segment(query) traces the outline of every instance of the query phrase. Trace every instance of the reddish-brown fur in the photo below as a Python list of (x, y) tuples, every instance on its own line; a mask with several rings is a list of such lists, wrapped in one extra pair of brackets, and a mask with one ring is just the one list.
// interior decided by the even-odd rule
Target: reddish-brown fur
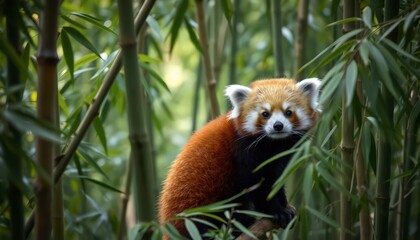
[[(233, 146), (235, 139), (235, 131), (233, 121), (228, 119), (225, 114), (208, 123), (205, 127), (194, 134), (185, 146), (183, 151), (180, 153), (172, 166), (164, 183), (165, 185), (160, 197), (160, 203), (159, 216), (161, 224), (171, 219), (177, 214), (187, 209), (206, 205), (222, 199), (219, 198), (228, 192), (233, 183), (232, 173), (233, 169)], [(186, 232), (183, 221), (170, 222), (185, 236)]]

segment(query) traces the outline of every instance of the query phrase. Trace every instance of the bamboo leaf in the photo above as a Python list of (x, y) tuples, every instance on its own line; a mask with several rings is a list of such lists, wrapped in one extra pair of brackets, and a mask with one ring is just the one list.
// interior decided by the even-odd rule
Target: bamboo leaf
[(146, 19), (146, 21), (150, 28), (152, 32), (159, 42), (163, 42), (163, 40), (164, 38), (160, 28), (159, 25), (156, 20), (153, 16), (149, 15)]
[(129, 230), (128, 237), (129, 240), (135, 240), (136, 238), (138, 233), (142, 226), (143, 225), (139, 223), (137, 224)]
[(171, 92), (169, 88), (166, 84), (164, 80), (160, 77), (158, 73), (155, 71), (149, 66), (148, 65), (141, 62), (139, 62), (139, 65), (153, 77), (157, 84), (163, 87), (166, 91), (170, 93)]
[(266, 214), (254, 211), (246, 210), (235, 210), (234, 212), (243, 214), (251, 216), (257, 218), (273, 218), (273, 216), (271, 215)]
[(104, 26), (102, 22), (103, 22), (103, 20), (96, 18), (88, 14), (80, 12), (73, 12), (69, 14), (72, 15), (86, 21), (99, 28), (106, 31), (111, 33), (115, 35), (117, 35), (117, 33), (116, 33), (109, 28)]
[(20, 71), (22, 75), (21, 78), (26, 78), (31, 75), (28, 74), (28, 69), (25, 65), (23, 61), (16, 52), (12, 46), (8, 41), (3, 31), (0, 31), (0, 51), (4, 53), (8, 58)]
[(323, 167), (322, 167), (320, 163), (318, 163), (317, 165), (316, 163), (316, 168), (315, 168), (320, 175), (330, 184), (338, 190), (343, 193), (347, 193), (348, 191)]
[(231, 0), (221, 0), (221, 7), (226, 18), (229, 23), (231, 22), (231, 18), (232, 18), (234, 12)]
[(400, 20), (394, 21), (396, 22), (389, 27), (388, 28), (381, 36), (378, 40), (377, 42), (379, 43), (380, 42), (386, 38), (391, 32), (395, 30), (403, 20), (403, 18), (398, 19)]
[(60, 35), (61, 39), (63, 54), (65, 61), (67, 65), (71, 80), (74, 81), (74, 56), (72, 46), (69, 38), (66, 32), (64, 31), (62, 31)]
[(190, 218), (192, 221), (197, 222), (198, 222), (205, 225), (211, 227), (209, 228), (217, 229), (217, 226), (209, 221), (203, 220), (205, 219), (195, 218)]
[(199, 40), (197, 36), (197, 33), (195, 32), (193, 27), (190, 21), (193, 21), (185, 17), (184, 20), (184, 22), (186, 26), (187, 31), (191, 40), (193, 44), (200, 53), (203, 53), (203, 50)]
[(352, 103), (352, 102), (354, 95), (357, 77), (358, 73), (357, 69), (357, 65), (355, 61), (353, 59), (349, 65), (346, 70), (345, 80), (346, 86), (346, 107), (349, 107)]
[(60, 143), (61, 139), (58, 131), (47, 124), (41, 121), (34, 116), (28, 113), (25, 113), (19, 110), (15, 111), (10, 109), (6, 109), (3, 113), (3, 117), (11, 124), (22, 132), (26, 132), (28, 131), (32, 132), (35, 136), (51, 141), (55, 143)]
[(98, 115), (93, 121), (93, 125), (99, 139), (103, 147), (106, 154), (108, 153), (107, 144), (107, 140), (105, 132), (101, 118)]
[(327, 25), (326, 26), (326, 27), (330, 27), (343, 24), (345, 23), (352, 22), (362, 21), (362, 19), (358, 17), (350, 17), (352, 18), (348, 18), (336, 21)]
[[(340, 228), (340, 225), (335, 221), (331, 218), (327, 216), (321, 212), (318, 211), (314, 209), (307, 205), (304, 207), (312, 214), (322, 221), (331, 226), (335, 228)], [(346, 231), (350, 231), (345, 229), (344, 229)]]
[(365, 66), (367, 66), (368, 65), (370, 61), (369, 60), (369, 47), (367, 46), (367, 42), (366, 40), (362, 40), (360, 45), (359, 52), (362, 60)]
[(383, 39), (383, 43), (384, 43), (389, 47), (396, 51), (396, 52), (400, 54), (408, 59), (409, 59), (416, 62), (420, 62), (420, 59), (409, 53), (404, 50), (404, 49), (388, 39), (384, 38), (386, 39)]
[(189, 4), (189, 0), (180, 0), (177, 6), (175, 14), (173, 18), (172, 23), (170, 30), (170, 40), (170, 53), (172, 53), (173, 48), (177, 39), (178, 33), (180, 29)]
[(418, 10), (419, 12), (420, 7), (418, 5), (417, 9), (416, 9), (409, 14), (408, 15), (405, 19), (403, 27), (403, 31), (405, 34), (412, 23), (415, 18), (415, 15), (416, 17)]
[(368, 6), (364, 8), (362, 13), (363, 19), (364, 24), (370, 29), (372, 28), (372, 11), (370, 7)]
[(62, 30), (63, 31), (67, 33), (82, 45), (91, 51), (98, 57), (102, 59), (102, 58), (100, 55), (100, 54), (89, 40), (81, 33), (76, 29), (71, 27), (63, 27)]
[(89, 177), (85, 176), (80, 176), (79, 174), (78, 178), (83, 179), (84, 179), (91, 182), (103, 187), (109, 190), (116, 192), (125, 194), (124, 192), (112, 186), (105, 183)]
[(186, 238), (182, 236), (174, 226), (170, 223), (166, 222), (163, 226), (161, 226), (162, 231), (170, 237), (170, 239), (178, 239), (182, 240), (186, 239)]
[(139, 61), (146, 63), (156, 63), (161, 62), (160, 60), (149, 56), (145, 54), (139, 54), (138, 57)]
[(78, 156), (83, 160), (89, 164), (95, 169), (104, 177), (108, 180), (109, 180), (108, 176), (106, 174), (96, 162), (84, 148), (82, 147), (81, 149), (80, 147), (78, 151), (76, 151), (77, 156)]
[(67, 22), (76, 27), (82, 29), (86, 29), (88, 28), (84, 25), (64, 15), (61, 15), (60, 17)]
[(198, 229), (192, 221), (187, 218), (184, 219), (186, 228), (188, 231), (193, 240), (200, 240), (202, 239), (200, 235), (200, 233)]
[(245, 233), (245, 234), (253, 239), (258, 239), (253, 233), (242, 224), (236, 220), (233, 220), (230, 222), (242, 232)]
[[(90, 79), (92, 80), (96, 78), (107, 71), (110, 67), (110, 66), (114, 61), (117, 57), (119, 53), (118, 49), (117, 51), (112, 52), (103, 62), (101, 65), (101, 67)], [(95, 57), (93, 60), (94, 60), (97, 58)]]

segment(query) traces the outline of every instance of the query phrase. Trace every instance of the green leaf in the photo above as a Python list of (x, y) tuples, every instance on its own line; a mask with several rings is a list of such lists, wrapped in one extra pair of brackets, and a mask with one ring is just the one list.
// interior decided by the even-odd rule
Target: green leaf
[(3, 111), (3, 117), (11, 124), (16, 127), (19, 131), (24, 132), (30, 131), (36, 136), (55, 143), (61, 143), (61, 139), (58, 130), (53, 128), (48, 124), (38, 119), (34, 116), (28, 113), (18, 110), (13, 110), (9, 108)]
[(135, 240), (139, 231), (142, 226), (140, 225), (143, 225), (139, 223), (137, 224), (129, 230), (128, 237), (129, 240)]
[[(338, 229), (340, 226), (335, 220), (316, 210), (307, 205), (305, 207), (311, 214), (315, 216), (322, 221), (331, 226)], [(350, 231), (346, 229), (345, 229), (343, 230)]]
[(254, 173), (258, 171), (264, 167), (272, 162), (280, 159), (281, 158), (297, 152), (299, 151), (299, 148), (293, 148), (288, 150), (287, 150), (276, 155), (265, 161), (256, 167), (253, 171)]
[[(120, 52), (121, 51), (117, 50), (113, 52), (101, 63), (101, 67), (90, 79), (92, 80), (96, 78), (102, 74), (104, 73), (105, 74), (107, 69), (109, 69), (111, 65), (118, 56)], [(95, 57), (96, 58), (92, 60), (94, 60), (97, 58)], [(115, 62), (114, 64), (116, 64)]]
[(80, 147), (78, 151), (76, 151), (77, 156), (83, 160), (88, 163), (95, 169), (104, 177), (108, 180), (109, 180), (108, 176), (106, 174), (96, 162), (92, 157), (90, 152), (89, 154), (89, 151), (86, 151), (85, 147)]
[(169, 88), (166, 84), (164, 80), (160, 77), (158, 73), (157, 73), (149, 66), (148, 65), (141, 62), (139, 62), (140, 67), (144, 70), (148, 72), (153, 78), (158, 85), (162, 86), (166, 91), (170, 93), (170, 89)]
[(373, 63), (373, 67), (375, 67), (377, 72), (379, 75), (384, 85), (388, 90), (394, 97), (395, 99), (399, 98), (397, 93), (396, 92), (391, 79), (389, 70), (388, 65), (384, 57), (377, 47), (373, 44), (368, 46), (370, 46), (370, 55)]
[(91, 177), (83, 176), (79, 175), (78, 178), (83, 179), (84, 179), (91, 182), (103, 187), (109, 190), (116, 192), (125, 194), (124, 192), (114, 187), (103, 182), (99, 181), (95, 179), (89, 178)]
[(367, 45), (367, 41), (364, 39), (363, 39), (360, 44), (359, 53), (363, 62), (365, 66), (368, 66), (369, 62), (369, 47)]
[(82, 45), (91, 51), (97, 56), (102, 59), (100, 55), (100, 54), (89, 40), (81, 33), (76, 29), (71, 27), (63, 27), (62, 30), (63, 31), (67, 33)]
[(60, 13), (60, 17), (67, 22), (76, 27), (82, 29), (86, 29), (88, 28), (84, 25), (64, 15), (61, 15)]
[(139, 61), (146, 63), (155, 63), (162, 62), (159, 59), (153, 58), (145, 54), (138, 54), (138, 57)]
[(403, 27), (403, 31), (405, 34), (412, 23), (415, 18), (416, 15), (420, 8), (420, 6), (418, 6), (417, 9), (416, 9), (410, 13), (408, 15), (405, 19)]
[(177, 39), (178, 34), (182, 24), (184, 17), (186, 14), (188, 8), (189, 2), (189, 0), (180, 0), (177, 6), (175, 14), (172, 20), (172, 24), (169, 32), (170, 34), (170, 44), (170, 53), (172, 53), (173, 48)]
[(233, 220), (230, 222), (242, 232), (245, 233), (245, 234), (253, 239), (258, 239), (252, 232), (239, 222), (235, 220)]
[(343, 193), (345, 193), (349, 194), (347, 189), (346, 189), (339, 183), (337, 179), (332, 176), (323, 166), (321, 166), (320, 162), (318, 162), (315, 168), (320, 175), (330, 184), (338, 190)]
[(358, 17), (350, 17), (352, 18), (348, 18), (336, 21), (336, 22), (331, 23), (327, 25), (326, 26), (326, 27), (330, 27), (343, 24), (345, 23), (352, 22), (362, 21), (362, 19)]
[(398, 53), (407, 58), (408, 59), (409, 59), (416, 62), (420, 62), (420, 59), (415, 57), (415, 56), (407, 52), (401, 47), (396, 44), (392, 41), (386, 38), (382, 40), (386, 45), (394, 50)]
[(67, 65), (70, 76), (73, 82), (74, 80), (74, 56), (72, 46), (69, 38), (66, 32), (64, 31), (62, 31), (60, 35), (61, 39), (63, 54), (65, 61)]
[(357, 77), (358, 73), (357, 69), (357, 65), (355, 61), (353, 59), (346, 69), (345, 81), (346, 85), (346, 107), (349, 107), (352, 103), (352, 102), (354, 95)]
[(162, 231), (170, 237), (170, 239), (181, 239), (179, 240), (187, 239), (181, 235), (178, 231), (171, 223), (167, 222), (165, 224), (161, 226)]
[(184, 20), (185, 25), (190, 38), (193, 44), (200, 53), (204, 52), (203, 51), (201, 44), (198, 38), (196, 33), (193, 28), (192, 24), (191, 24), (189, 19), (185, 17)]
[[(231, 18), (232, 18), (234, 12), (231, 0), (221, 0), (221, 7), (226, 18), (229, 23), (231, 22)], [(215, 11), (217, 11), (216, 9)]]
[(211, 227), (209, 228), (217, 229), (218, 227), (216, 225), (209, 221), (203, 220), (205, 219), (195, 218), (190, 218), (192, 221), (197, 222), (198, 222), (205, 225)]
[(85, 13), (77, 12), (73, 12), (69, 14), (72, 15), (86, 21), (99, 28), (106, 31), (111, 33), (115, 35), (117, 35), (117, 33), (116, 33), (109, 28), (104, 26), (102, 22), (104, 22), (103, 20), (99, 19)]
[(257, 218), (273, 218), (273, 216), (271, 215), (266, 214), (254, 211), (246, 210), (235, 210), (234, 212), (243, 214)]
[(366, 6), (363, 10), (362, 17), (363, 15), (363, 21), (366, 26), (370, 29), (372, 28), (372, 11), (370, 7), (368, 6)]
[(99, 139), (103, 147), (106, 154), (108, 153), (107, 144), (107, 140), (105, 132), (101, 118), (98, 115), (93, 121), (93, 125)]
[(202, 239), (200, 235), (200, 233), (198, 229), (192, 221), (187, 218), (185, 218), (184, 221), (185, 221), (185, 225), (189, 233), (193, 240), (200, 240)]
[(159, 42), (163, 42), (163, 40), (164, 38), (158, 23), (154, 17), (150, 15), (148, 17), (147, 15), (146, 21), (152, 31), (151, 31), (155, 37), (156, 37)]
[(25, 66), (24, 62), (16, 52), (13, 47), (8, 41), (4, 33), (4, 31), (0, 31), (0, 51), (4, 53), (9, 60), (20, 70), (21, 74), (21, 78), (27, 78), (29, 75), (27, 66)]

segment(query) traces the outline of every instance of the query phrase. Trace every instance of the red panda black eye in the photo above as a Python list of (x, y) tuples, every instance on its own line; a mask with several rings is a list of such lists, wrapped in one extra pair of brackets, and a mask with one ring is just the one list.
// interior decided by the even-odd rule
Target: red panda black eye
[(291, 110), (287, 110), (285, 113), (286, 118), (287, 117), (290, 117), (293, 113)]
[(261, 116), (265, 119), (269, 118), (270, 114), (269, 112), (265, 111), (261, 113)]

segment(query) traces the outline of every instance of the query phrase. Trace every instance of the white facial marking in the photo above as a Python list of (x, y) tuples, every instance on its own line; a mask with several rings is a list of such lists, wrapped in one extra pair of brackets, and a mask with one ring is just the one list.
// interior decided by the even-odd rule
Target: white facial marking
[(262, 106), (265, 110), (270, 111), (271, 111), (271, 105), (268, 103), (263, 103)]
[(308, 116), (304, 110), (297, 108), (295, 111), (295, 113), (297, 116), (299, 120), (298, 126), (297, 129), (300, 130), (305, 130), (312, 126), (312, 119)]
[(282, 108), (283, 106), (283, 110), (287, 110), (291, 105), (290, 103), (286, 102), (284, 102)]
[(248, 132), (250, 133), (254, 133), (257, 131), (256, 124), (257, 121), (259, 116), (259, 113), (255, 111), (251, 111), (246, 117), (243, 125), (243, 129)]
[[(279, 138), (283, 138), (288, 136), (292, 133), (293, 127), (292, 123), (284, 116), (283, 112), (278, 111), (274, 111), (271, 116), (268, 120), (264, 127), (264, 130), (266, 134), (268, 134), (269, 137), (278, 139)], [(274, 130), (274, 125), (277, 121), (283, 124), (283, 130), (279, 131)]]

